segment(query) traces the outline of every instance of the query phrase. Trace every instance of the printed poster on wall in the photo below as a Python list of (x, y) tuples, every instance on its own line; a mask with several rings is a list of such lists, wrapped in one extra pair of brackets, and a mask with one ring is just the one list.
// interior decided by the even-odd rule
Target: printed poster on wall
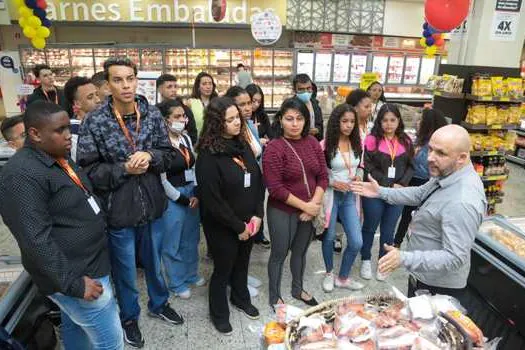
[(281, 36), (282, 32), (282, 26), (281, 22), (279, 18), (276, 14), (271, 11), (265, 11), (260, 13), (253, 15), (251, 19), (251, 30), (253, 38), (261, 45), (271, 45), (277, 42)]
[(491, 40), (496, 41), (515, 41), (518, 28), (519, 24), (520, 14), (519, 12), (510, 12), (496, 11), (494, 14), (491, 29)]

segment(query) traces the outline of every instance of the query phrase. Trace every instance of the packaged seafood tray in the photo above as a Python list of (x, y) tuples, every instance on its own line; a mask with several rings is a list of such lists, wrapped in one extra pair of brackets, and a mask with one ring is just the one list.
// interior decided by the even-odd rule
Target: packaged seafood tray
[(308, 310), (288, 323), (285, 335), (285, 345), (288, 350), (308, 350), (331, 349), (360, 350), (358, 349), (375, 350), (399, 349), (426, 350), (468, 350), (473, 349), (473, 344), (483, 346), (484, 339), (482, 334), (472, 321), (458, 312), (441, 313), (432, 320), (411, 319), (410, 311), (405, 302), (389, 295), (375, 295), (373, 296), (351, 297), (326, 302)]
[[(519, 268), (525, 273), (525, 231), (511, 221), (499, 215), (495, 215), (485, 219), (480, 228), (476, 238), (499, 254), (513, 264)], [(523, 221), (514, 220), (515, 223), (521, 224)]]

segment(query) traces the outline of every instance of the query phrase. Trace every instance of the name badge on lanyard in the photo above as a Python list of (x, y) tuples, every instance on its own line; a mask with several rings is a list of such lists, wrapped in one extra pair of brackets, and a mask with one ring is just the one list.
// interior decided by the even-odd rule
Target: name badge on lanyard
[(251, 187), (251, 175), (248, 171), (242, 158), (238, 157), (233, 157), (233, 161), (244, 171), (244, 188), (248, 188)]
[(391, 160), (391, 165), (388, 169), (388, 174), (387, 174), (389, 179), (395, 179), (396, 175), (396, 169), (394, 165), (394, 163), (397, 152), (398, 143), (396, 138), (393, 139), (394, 146), (392, 147), (389, 141), (385, 138), (384, 140), (389, 150), (389, 152)]
[(196, 180), (195, 172), (194, 169), (188, 169), (190, 170), (185, 170), (184, 174), (186, 183), (187, 182), (195, 182)]
[(93, 196), (89, 196), (91, 197), (88, 197), (88, 202), (90, 205), (96, 216), (100, 211), (100, 208), (97, 203)]

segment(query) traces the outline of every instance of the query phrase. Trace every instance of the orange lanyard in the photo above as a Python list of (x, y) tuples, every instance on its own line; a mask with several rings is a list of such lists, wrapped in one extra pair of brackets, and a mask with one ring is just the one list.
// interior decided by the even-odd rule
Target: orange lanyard
[(189, 151), (183, 146), (184, 147), (180, 147), (179, 145), (179, 150), (182, 154), (185, 160), (186, 164), (186, 168), (189, 169), (190, 165), (190, 160), (191, 160)]
[[(52, 102), (48, 94), (44, 89), (43, 87), (42, 90), (46, 98), (49, 102)], [(58, 92), (59, 91), (55, 90), (55, 104), (59, 105), (57, 104), (59, 103), (58, 100)]]
[(392, 167), (394, 166), (394, 161), (396, 157), (397, 151), (398, 143), (396, 138), (392, 139), (394, 140), (394, 145), (393, 150), (390, 143), (386, 138), (384, 138), (385, 142), (387, 145), (390, 154)]
[(245, 173), (247, 173), (247, 167), (246, 167), (244, 162), (242, 158), (240, 157), (232, 157), (233, 161), (240, 167), (242, 168)]
[(56, 159), (57, 162), (62, 169), (70, 178), (73, 182), (87, 194), (89, 194), (89, 192), (85, 186), (84, 186), (79, 177), (73, 169), (69, 164), (67, 160), (63, 158), (58, 158), (60, 159)]
[(352, 176), (351, 166), (352, 166), (351, 156), (350, 155), (352, 151), (350, 144), (349, 142), (348, 148), (349, 152), (348, 153), (348, 159), (345, 157), (344, 152), (341, 152), (341, 157), (342, 157), (345, 164), (349, 172), (350, 176)]
[[(136, 142), (130, 133), (129, 130), (125, 124), (123, 119), (122, 117), (116, 108), (113, 108), (113, 111), (121, 129), (123, 132), (125, 137), (132, 147), (134, 152), (136, 151)], [(137, 103), (135, 103), (134, 107), (137, 118), (136, 125), (136, 135), (137, 139), (139, 137), (140, 127), (140, 123), (141, 115), (137, 105)]]

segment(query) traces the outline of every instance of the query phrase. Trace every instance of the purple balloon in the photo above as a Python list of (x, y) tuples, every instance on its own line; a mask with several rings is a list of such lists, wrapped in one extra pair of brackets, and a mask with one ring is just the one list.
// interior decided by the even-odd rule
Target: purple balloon
[(48, 28), (51, 27), (52, 23), (51, 22), (48, 18), (44, 18), (42, 21), (42, 25)]
[(427, 39), (426, 37), (426, 42), (427, 46), (431, 46), (434, 45), (435, 41), (436, 40), (432, 37), (428, 37)]
[(428, 29), (429, 26), (427, 22), (424, 22), (423, 27), (424, 30)]
[(38, 8), (37, 3), (37, 1), (35, 0), (25, 0), (25, 5), (29, 8), (33, 9), (37, 9)]
[(33, 10), (35, 16), (36, 16), (42, 20), (46, 19), (46, 10), (44, 10), (40, 8), (37, 8)]
[(426, 28), (423, 32), (423, 36), (426, 38), (428, 38), (432, 36), (432, 33), (427, 29)]

